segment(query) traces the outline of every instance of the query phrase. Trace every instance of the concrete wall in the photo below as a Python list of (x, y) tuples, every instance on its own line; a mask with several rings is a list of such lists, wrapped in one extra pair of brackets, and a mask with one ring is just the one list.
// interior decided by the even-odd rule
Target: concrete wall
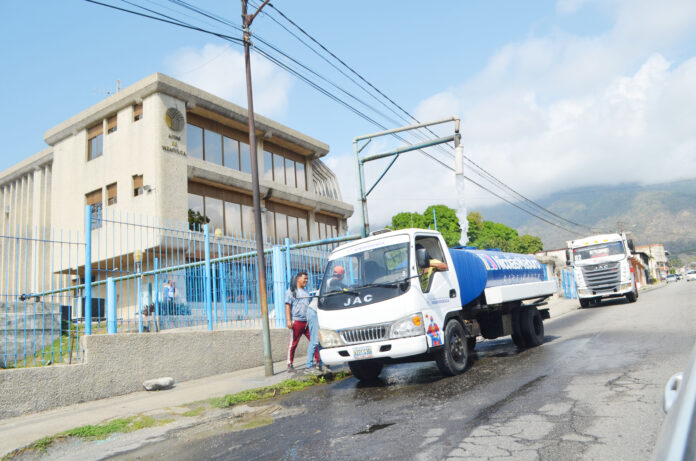
[[(92, 400), (96, 400), (143, 390), (142, 382), (148, 379), (169, 376), (180, 382), (264, 365), (262, 330), (220, 330), (211, 332), (205, 331), (147, 334), (94, 335), (85, 338), (85, 360), (83, 364), (69, 365), (53, 365), (48, 367), (0, 370), (0, 419), (12, 417)], [(271, 330), (272, 355), (275, 362), (285, 359), (290, 334), (288, 330)], [(307, 341), (301, 340), (294, 363), (299, 363), (298, 357), (306, 355)]]

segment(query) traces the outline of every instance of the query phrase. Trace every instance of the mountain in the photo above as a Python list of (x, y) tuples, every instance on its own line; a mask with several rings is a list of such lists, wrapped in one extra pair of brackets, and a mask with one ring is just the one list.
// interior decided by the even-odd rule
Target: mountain
[[(544, 249), (564, 248), (566, 241), (592, 234), (614, 232), (621, 229), (632, 232), (636, 245), (663, 243), (672, 256), (679, 256), (684, 262), (696, 259), (696, 178), (668, 183), (649, 185), (630, 183), (618, 185), (576, 188), (554, 193), (534, 201), (554, 213), (574, 223), (585, 226), (592, 229), (583, 228), (553, 216), (541, 215), (567, 229), (561, 229), (531, 216), (508, 204), (478, 209), (485, 220), (500, 222), (516, 229), (519, 233), (539, 236), (544, 244)], [(526, 208), (530, 208), (527, 204), (517, 203)]]

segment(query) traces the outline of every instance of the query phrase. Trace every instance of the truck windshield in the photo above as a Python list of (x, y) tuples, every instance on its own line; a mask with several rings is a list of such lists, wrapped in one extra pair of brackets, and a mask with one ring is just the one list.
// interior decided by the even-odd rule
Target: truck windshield
[(585, 261), (615, 255), (621, 255), (625, 254), (624, 247), (622, 242), (609, 242), (611, 243), (606, 243), (577, 248), (573, 250), (574, 262)]
[(398, 295), (406, 291), (409, 285), (409, 251), (408, 241), (353, 253), (337, 259), (331, 260), (327, 266), (319, 294), (319, 307), (325, 309), (353, 307), (385, 300)]

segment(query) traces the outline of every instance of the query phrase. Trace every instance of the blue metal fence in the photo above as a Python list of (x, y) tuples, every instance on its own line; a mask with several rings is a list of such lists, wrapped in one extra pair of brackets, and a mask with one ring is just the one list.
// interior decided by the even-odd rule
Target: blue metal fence
[(565, 298), (576, 299), (578, 298), (577, 289), (574, 273), (572, 270), (564, 269), (561, 271), (562, 279), (563, 294)]
[[(95, 214), (87, 207), (84, 232), (29, 229), (5, 229), (0, 256), (0, 329), (4, 329), (0, 341), (0, 367), (45, 365), (58, 362), (71, 363), (82, 359), (82, 337), (86, 334), (129, 332), (148, 332), (177, 329), (262, 328), (258, 294), (255, 239), (253, 235), (227, 235), (202, 226), (147, 219), (105, 211)], [(318, 290), (329, 253), (341, 242), (358, 236), (347, 236), (313, 242), (267, 241), (263, 250), (266, 254), (266, 287), (270, 327), (285, 328), (284, 295), (292, 274), (304, 269), (309, 275), (308, 290)]]

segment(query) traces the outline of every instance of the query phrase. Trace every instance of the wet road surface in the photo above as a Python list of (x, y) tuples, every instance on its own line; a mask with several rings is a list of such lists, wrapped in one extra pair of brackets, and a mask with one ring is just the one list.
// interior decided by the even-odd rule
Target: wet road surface
[(661, 406), (663, 387), (672, 374), (683, 369), (696, 336), (696, 284), (681, 282), (642, 294), (637, 303), (631, 304), (619, 299), (547, 321), (545, 343), (540, 347), (518, 351), (509, 338), (478, 343), (472, 367), (463, 375), (443, 379), (434, 363), (405, 364), (385, 368), (378, 383), (364, 386), (353, 377), (330, 386), (320, 386), (260, 405), (244, 425), (233, 416), (185, 430), (169, 432), (167, 438), (119, 455), (116, 459), (257, 459), (280, 460), (310, 459), (383, 460), (498, 459), (521, 460), (610, 459), (649, 460), (663, 417)]

